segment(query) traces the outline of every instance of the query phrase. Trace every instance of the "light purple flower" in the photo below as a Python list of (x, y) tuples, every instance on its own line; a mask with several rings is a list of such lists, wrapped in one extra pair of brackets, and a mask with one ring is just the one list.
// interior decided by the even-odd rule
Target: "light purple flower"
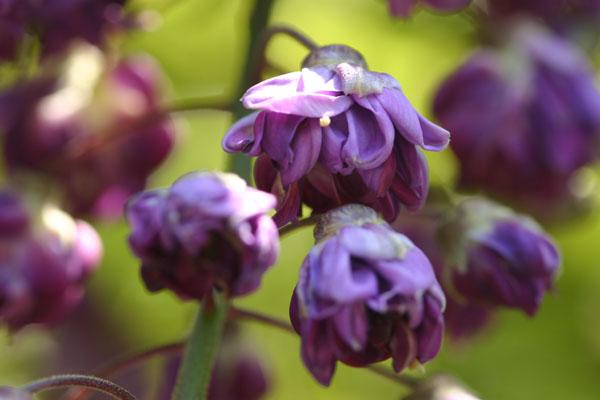
[(52, 324), (64, 319), (80, 301), (84, 293), (84, 282), (95, 269), (100, 261), (102, 245), (98, 236), (91, 226), (82, 221), (75, 221), (67, 214), (51, 206), (45, 206), (39, 211), (39, 215), (32, 215), (19, 196), (9, 190), (2, 190), (0, 194), (0, 227), (2, 231), (0, 238), (0, 244), (3, 250), (0, 256), (0, 323), (14, 330), (33, 323)]
[(132, 230), (128, 240), (134, 253), (142, 262), (142, 277), (149, 291), (157, 291), (167, 287), (183, 298), (203, 299), (215, 287), (234, 297), (250, 293), (257, 289), (267, 268), (275, 263), (279, 249), (277, 228), (271, 218), (265, 214), (275, 206), (276, 199), (271, 195), (247, 186), (243, 180), (235, 175), (218, 173), (196, 173), (183, 176), (168, 189), (148, 191), (138, 194), (127, 204), (126, 215)]
[(10, 174), (33, 173), (49, 177), (61, 189), (69, 211), (77, 215), (88, 214), (112, 218), (120, 216), (126, 199), (132, 194), (144, 188), (147, 178), (167, 157), (174, 143), (174, 124), (160, 109), (160, 96), (162, 79), (159, 68), (152, 59), (144, 56), (133, 56), (122, 60), (113, 67), (104, 69), (106, 60), (93, 48), (87, 47), (74, 52), (61, 76), (45, 76), (16, 86), (0, 94), (0, 126), (5, 138), (4, 154)]
[(527, 25), (516, 28), (506, 46), (502, 48), (480, 50), (442, 85), (435, 99), (434, 111), (439, 120), (453, 132), (452, 150), (457, 154), (460, 165), (460, 185), (469, 189), (482, 189), (491, 194), (509, 200), (544, 218), (552, 218), (571, 206), (575, 198), (572, 188), (572, 181), (580, 168), (597, 159), (600, 148), (600, 91), (595, 80), (595, 75), (584, 55), (566, 41), (537, 27)]
[(298, 218), (302, 202), (320, 213), (344, 204), (357, 203), (368, 205), (380, 212), (389, 220), (393, 220), (402, 206), (412, 210), (419, 208), (425, 199), (429, 187), (426, 162), (417, 147), (432, 151), (440, 151), (448, 144), (449, 133), (421, 116), (412, 106), (401, 90), (397, 81), (389, 75), (368, 71), (360, 54), (345, 46), (326, 46), (315, 51), (308, 56), (301, 71), (286, 74), (262, 82), (249, 89), (241, 100), (246, 108), (261, 110), (237, 122), (224, 137), (223, 146), (227, 152), (243, 152), (258, 158), (254, 172), (258, 188), (278, 195), (279, 203), (275, 220), (281, 225)]
[(415, 7), (418, 5), (423, 5), (435, 11), (448, 12), (456, 12), (468, 6), (471, 0), (388, 0), (389, 11), (392, 16), (405, 18), (410, 16), (413, 12)]
[(337, 360), (352, 366), (362, 366), (392, 358), (394, 369), (398, 372), (417, 361), (423, 363), (433, 358), (440, 348), (443, 334), (443, 312), (445, 299), (429, 260), (408, 238), (394, 231), (370, 209), (359, 205), (348, 205), (326, 214), (315, 230), (316, 244), (303, 263), (290, 308), (292, 322), (302, 341), (302, 358), (307, 368), (321, 384), (328, 385), (332, 378)]
[(534, 315), (541, 304), (545, 293), (551, 289), (559, 271), (560, 259), (556, 246), (548, 235), (532, 220), (526, 216), (513, 214), (511, 210), (484, 200), (474, 198), (463, 201), (459, 206), (455, 217), (443, 228), (444, 234), (448, 241), (447, 245), (451, 250), (448, 254), (448, 262), (451, 267), (448, 275), (457, 294), (468, 300), (491, 306), (501, 306), (521, 309), (529, 315)]

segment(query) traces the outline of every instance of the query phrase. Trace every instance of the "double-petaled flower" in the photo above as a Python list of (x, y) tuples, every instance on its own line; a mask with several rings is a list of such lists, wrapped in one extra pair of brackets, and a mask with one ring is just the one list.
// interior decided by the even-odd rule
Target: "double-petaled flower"
[(261, 110), (237, 122), (224, 137), (223, 146), (227, 152), (242, 152), (258, 157), (254, 169), (255, 180), (259, 189), (276, 194), (279, 202), (275, 219), (281, 225), (297, 219), (303, 203), (320, 213), (348, 203), (360, 203), (374, 208), (388, 220), (393, 220), (401, 208), (418, 209), (425, 199), (428, 189), (428, 174), (426, 162), (418, 147), (433, 151), (443, 150), (449, 140), (449, 133), (426, 119), (415, 110), (403, 93), (397, 81), (389, 75), (368, 70), (361, 55), (346, 46), (326, 46), (312, 52), (304, 62), (304, 69), (267, 80), (249, 89), (241, 100), (246, 108)]
[(141, 275), (148, 289), (154, 292), (168, 287), (184, 299), (192, 298), (200, 300), (212, 293), (213, 288), (225, 291), (228, 296), (240, 296), (256, 290), (266, 269), (275, 263), (279, 251), (278, 232), (273, 220), (265, 214), (274, 208), (276, 200), (273, 196), (250, 187), (237, 175), (218, 173), (196, 173), (183, 176), (169, 188), (142, 192), (130, 200), (125, 212), (132, 230), (129, 241), (135, 255), (141, 259)]
[(315, 230), (317, 242), (304, 261), (290, 307), (291, 320), (302, 341), (302, 358), (308, 369), (321, 384), (328, 385), (332, 378), (337, 360), (352, 366), (362, 366), (392, 358), (394, 369), (398, 372), (416, 362), (423, 363), (433, 358), (440, 349), (444, 326), (442, 314), (446, 300), (428, 258), (407, 237), (396, 232), (378, 217), (372, 209), (358, 205), (349, 205), (325, 214)]

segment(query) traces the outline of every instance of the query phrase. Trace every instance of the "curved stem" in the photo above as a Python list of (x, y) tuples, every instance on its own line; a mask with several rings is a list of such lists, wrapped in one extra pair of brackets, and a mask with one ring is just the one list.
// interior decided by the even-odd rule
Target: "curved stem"
[(279, 236), (282, 237), (300, 228), (316, 224), (319, 220), (322, 214), (317, 214), (297, 221), (284, 226), (279, 229)]
[[(155, 347), (141, 352), (116, 359), (97, 370), (94, 375), (104, 378), (108, 378), (113, 377), (124, 371), (134, 367), (142, 363), (155, 356), (176, 353), (180, 353), (183, 349), (186, 343), (182, 342), (176, 342)], [(84, 400), (91, 394), (90, 390), (85, 388), (70, 389), (63, 397), (66, 400)]]
[(105, 379), (86, 375), (57, 375), (40, 379), (30, 383), (22, 388), (24, 390), (32, 394), (51, 389), (63, 388), (73, 386), (79, 386), (107, 394), (116, 399), (123, 400), (137, 400), (129, 391), (114, 383)]
[(306, 48), (306, 49), (311, 51), (319, 48), (319, 45), (313, 40), (303, 33), (290, 26), (284, 25), (273, 25), (266, 30), (263, 39), (264, 42), (268, 43), (275, 35), (282, 34), (290, 37), (295, 40)]
[[(294, 333), (296, 332), (290, 324), (283, 320), (276, 318), (257, 312), (236, 307), (232, 307), (229, 315), (237, 318), (244, 319), (261, 323), (283, 330), (289, 333)], [(371, 365), (364, 368), (378, 375), (403, 385), (412, 389), (416, 388), (419, 383), (419, 379), (403, 375), (399, 375), (387, 368), (376, 365)]]
[(194, 327), (186, 343), (184, 356), (178, 373), (176, 386), (172, 396), (172, 400), (202, 400), (206, 399), (215, 358), (218, 351), (229, 304), (224, 294), (214, 291), (212, 298), (205, 299), (198, 313)]

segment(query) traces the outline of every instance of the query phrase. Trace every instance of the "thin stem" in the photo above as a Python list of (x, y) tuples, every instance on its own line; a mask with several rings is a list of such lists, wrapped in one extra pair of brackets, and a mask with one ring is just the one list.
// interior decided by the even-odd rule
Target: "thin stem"
[(136, 399), (130, 392), (118, 385), (108, 380), (93, 376), (83, 375), (58, 375), (40, 379), (30, 383), (22, 388), (24, 390), (32, 394), (51, 389), (63, 388), (73, 386), (79, 386), (107, 394), (116, 399), (123, 400), (134, 400)]
[(321, 215), (320, 214), (316, 214), (289, 224), (279, 229), (279, 236), (282, 237), (300, 228), (316, 224), (319, 220)]
[(218, 351), (227, 314), (228, 304), (224, 294), (214, 291), (212, 301), (206, 298), (199, 311), (195, 324), (186, 344), (184, 356), (178, 374), (177, 381), (172, 400), (202, 400), (206, 399), (215, 358)]
[(285, 25), (273, 25), (266, 30), (263, 39), (263, 41), (267, 43), (276, 35), (281, 34), (286, 35), (290, 37), (295, 40), (306, 48), (306, 49), (311, 51), (320, 47), (316, 42), (306, 35), (298, 30), (292, 27)]
[[(185, 346), (185, 342), (178, 342), (163, 345), (134, 354), (119, 358), (98, 369), (94, 374), (99, 377), (106, 378), (113, 377), (124, 371), (134, 367), (157, 355), (164, 355), (181, 352)], [(85, 388), (80, 388), (78, 389), (72, 389), (67, 392), (63, 398), (66, 400), (84, 400), (91, 394), (90, 390)]]
[[(257, 81), (256, 72), (262, 59), (261, 50), (261, 36), (266, 28), (275, 0), (255, 0), (249, 24), (249, 44), (246, 52), (245, 63), (238, 85), (236, 99), (241, 98), (247, 89)], [(249, 182), (251, 175), (251, 165), (250, 158), (246, 155), (242, 153), (235, 153), (230, 156), (228, 169)], [(233, 120), (236, 121), (245, 116), (249, 112), (242, 106), (241, 102), (234, 102), (232, 109), (233, 116)]]
[[(237, 318), (258, 322), (290, 333), (294, 333), (296, 332), (290, 324), (283, 320), (276, 318), (257, 312), (243, 309), (236, 307), (230, 310), (230, 316)], [(387, 368), (375, 365), (371, 365), (364, 368), (378, 375), (405, 386), (414, 389), (419, 383), (419, 379), (403, 375), (399, 375)]]

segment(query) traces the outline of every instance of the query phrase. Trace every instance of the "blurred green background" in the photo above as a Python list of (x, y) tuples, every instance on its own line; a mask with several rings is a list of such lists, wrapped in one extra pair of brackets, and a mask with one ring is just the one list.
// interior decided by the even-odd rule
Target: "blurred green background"
[[(488, 331), (471, 341), (459, 344), (446, 342), (440, 357), (426, 365), (426, 372), (447, 371), (456, 375), (487, 399), (497, 400), (566, 399), (597, 400), (600, 396), (600, 269), (597, 261), (600, 254), (600, 212), (567, 225), (552, 229), (561, 247), (564, 259), (563, 272), (553, 293), (549, 294), (537, 318), (530, 319), (516, 312), (503, 312)], [(321, 44), (345, 43), (362, 52), (373, 70), (386, 72), (396, 77), (417, 109), (428, 116), (433, 93), (440, 81), (463, 61), (474, 48), (473, 29), (466, 15), (437, 16), (423, 11), (407, 22), (389, 18), (384, 0), (276, 0), (271, 22), (294, 25)], [(223, 99), (234, 98), (246, 48), (248, 16), (254, 1), (242, 0), (149, 0), (134, 2), (136, 6), (148, 6), (160, 12), (160, 24), (154, 31), (130, 34), (123, 44), (125, 53), (149, 52), (160, 62), (170, 83), (169, 97), (173, 100), (214, 95)], [(182, 338), (189, 329), (195, 305), (181, 303), (170, 293), (148, 294), (138, 276), (138, 266), (126, 247), (127, 227), (122, 223), (97, 225), (105, 243), (105, 256), (102, 268), (91, 281), (89, 300), (98, 306), (110, 338), (117, 334), (131, 351)], [(244, 322), (245, 331), (267, 363), (274, 378), (269, 399), (397, 399), (405, 392), (402, 387), (363, 370), (339, 366), (331, 388), (326, 389), (316, 384), (300, 363), (298, 338), (271, 328)], [(178, 146), (168, 161), (152, 178), (150, 187), (166, 186), (180, 175), (193, 170), (224, 168), (226, 158), (219, 143), (232, 120), (227, 112), (200, 111), (177, 115), (180, 133)], [(301, 261), (312, 244), (309, 229), (282, 240), (283, 253), (277, 266), (266, 274), (261, 291), (239, 300), (237, 304), (287, 319), (289, 301)], [(20, 384), (36, 376), (41, 359), (57, 358), (70, 349), (58, 347), (52, 336), (30, 327), (12, 337), (0, 337), (0, 383)], [(269, 60), (289, 70), (296, 70), (306, 51), (290, 39), (278, 37), (268, 49)], [(455, 164), (449, 151), (430, 156), (432, 181), (448, 184), (453, 180)]]

